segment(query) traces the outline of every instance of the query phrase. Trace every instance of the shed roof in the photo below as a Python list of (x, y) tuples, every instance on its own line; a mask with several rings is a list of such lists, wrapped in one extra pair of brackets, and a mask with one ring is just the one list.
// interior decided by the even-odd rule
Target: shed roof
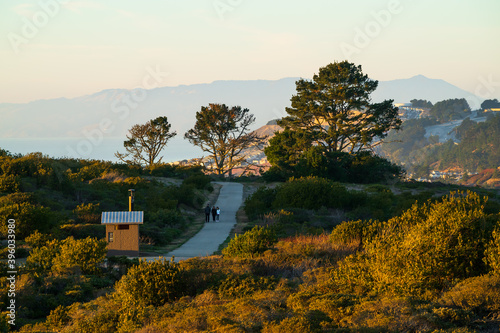
[(114, 212), (102, 212), (101, 220), (101, 224), (142, 224), (144, 217), (144, 211), (116, 211)]

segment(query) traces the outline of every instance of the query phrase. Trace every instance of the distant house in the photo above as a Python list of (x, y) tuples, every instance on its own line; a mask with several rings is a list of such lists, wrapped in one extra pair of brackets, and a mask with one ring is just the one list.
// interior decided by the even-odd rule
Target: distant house
[(122, 255), (129, 256), (139, 256), (139, 225), (143, 224), (144, 216), (144, 211), (116, 211), (114, 212), (103, 212), (101, 218), (101, 224), (106, 225), (106, 237), (108, 244), (108, 256), (118, 256)]

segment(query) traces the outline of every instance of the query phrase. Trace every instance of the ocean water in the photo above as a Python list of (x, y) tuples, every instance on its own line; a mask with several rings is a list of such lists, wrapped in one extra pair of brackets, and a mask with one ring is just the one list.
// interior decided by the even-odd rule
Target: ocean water
[[(125, 151), (123, 145), (124, 137), (108, 137), (106, 138), (0, 138), (0, 148), (7, 150), (15, 154), (27, 154), (33, 152), (40, 152), (51, 157), (58, 158), (65, 157), (83, 159), (92, 159), (118, 162), (119, 160), (113, 155), (117, 152), (124, 153)], [(199, 148), (192, 145), (181, 137), (175, 137), (168, 141), (166, 148), (162, 152), (163, 159), (162, 162), (172, 162), (199, 157), (206, 156)]]

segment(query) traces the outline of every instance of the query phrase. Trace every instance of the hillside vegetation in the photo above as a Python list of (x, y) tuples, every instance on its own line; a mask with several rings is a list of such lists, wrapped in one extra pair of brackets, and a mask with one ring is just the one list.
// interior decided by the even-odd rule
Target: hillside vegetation
[[(466, 118), (453, 131), (456, 142), (449, 140), (445, 142), (440, 142), (439, 137), (433, 136), (427, 137), (425, 127), (437, 124), (434, 118), (411, 119), (404, 122), (402, 131), (396, 132), (390, 132), (387, 138), (388, 143), (381, 146), (381, 153), (395, 163), (403, 165), (409, 174), (413, 174), (417, 177), (428, 177), (431, 170), (458, 170), (472, 174), (480, 172), (486, 169), (497, 169), (500, 165), (500, 145), (499, 141), (500, 135), (500, 115), (487, 115), (486, 121), (478, 123)], [(470, 184), (469, 178), (465, 178), (462, 182)]]
[[(0, 235), (2, 242), (0, 270), (1, 274), (1, 291), (0, 302), (3, 310), (9, 302), (7, 272), (12, 270), (7, 259), (16, 260), (18, 264), (26, 263), (18, 271), (15, 295), (18, 327), (29, 321), (42, 319), (59, 306), (68, 306), (76, 302), (84, 302), (106, 293), (125, 272), (131, 262), (118, 258), (109, 258), (107, 269), (103, 265), (106, 255), (105, 228), (100, 223), (101, 211), (128, 211), (128, 188), (136, 189), (135, 209), (147, 211), (145, 222), (140, 231), (141, 251), (160, 251), (198, 223), (195, 218), (212, 188), (209, 177), (203, 174), (199, 168), (177, 168), (164, 165), (151, 170), (100, 161), (49, 158), (39, 153), (15, 156), (5, 151), (0, 152)], [(166, 176), (176, 178), (170, 186), (157, 180)], [(15, 237), (15, 254), (7, 246), (7, 238), (13, 241), (12, 230)], [(10, 228), (9, 220), (14, 220), (14, 228)]]
[[(245, 233), (233, 238), (219, 256), (191, 259), (176, 264), (167, 258), (149, 262), (110, 257), (104, 266), (103, 242), (99, 238), (59, 236), (67, 217), (78, 218), (74, 210), (75, 203), (57, 207), (50, 201), (31, 201), (32, 209), (48, 215), (45, 229), (27, 235), (24, 248), (28, 256), (26, 267), (19, 269), (17, 298), (20, 332), (367, 332), (414, 332), (498, 332), (500, 319), (500, 231), (498, 199), (494, 193), (482, 191), (478, 193), (429, 184), (403, 183), (391, 187), (379, 184), (356, 187), (317, 177), (307, 177), (259, 187), (244, 203), (250, 221)], [(18, 191), (1, 196), (5, 203), (27, 194), (19, 191), (29, 189), (36, 197), (42, 190), (46, 198), (59, 194), (57, 177), (41, 178), (41, 172), (16, 174), (11, 172), (2, 176), (14, 175), (18, 185)], [(97, 162), (51, 160), (38, 154), (22, 157), (3, 156), (12, 165), (37, 161), (49, 171), (54, 168), (53, 163), (82, 163), (71, 174)], [(164, 189), (156, 200), (168, 202), (168, 186), (144, 179), (150, 175), (138, 175), (134, 185), (150, 186), (149, 194)], [(68, 179), (67, 199), (79, 193), (102, 195), (92, 191), (93, 181), (80, 181), (77, 192)], [(100, 190), (119, 185), (113, 193), (126, 193), (129, 182), (97, 181)], [(2, 295), (6, 295), (7, 282), (5, 268), (2, 272)], [(183, 181), (184, 186), (192, 179), (201, 177), (195, 173)], [(35, 222), (19, 214), (18, 221)], [(112, 208), (114, 196), (105, 204)], [(111, 170), (120, 166), (108, 165)], [(137, 204), (148, 205), (146, 200)], [(121, 170), (125, 174), (134, 170)]]

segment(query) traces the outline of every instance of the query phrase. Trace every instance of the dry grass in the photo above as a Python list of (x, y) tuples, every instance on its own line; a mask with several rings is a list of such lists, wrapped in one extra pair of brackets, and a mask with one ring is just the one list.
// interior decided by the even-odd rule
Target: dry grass
[(345, 245), (332, 244), (329, 240), (329, 234), (321, 234), (323, 235), (312, 236), (300, 235), (287, 238), (279, 241), (274, 248), (267, 251), (250, 261), (245, 261), (246, 265), (250, 265), (251, 272), (256, 275), (263, 276), (269, 276), (271, 275), (283, 278), (301, 278), (305, 272), (322, 267), (335, 267), (338, 261), (342, 260), (347, 256), (356, 252), (359, 245), (355, 242)]

